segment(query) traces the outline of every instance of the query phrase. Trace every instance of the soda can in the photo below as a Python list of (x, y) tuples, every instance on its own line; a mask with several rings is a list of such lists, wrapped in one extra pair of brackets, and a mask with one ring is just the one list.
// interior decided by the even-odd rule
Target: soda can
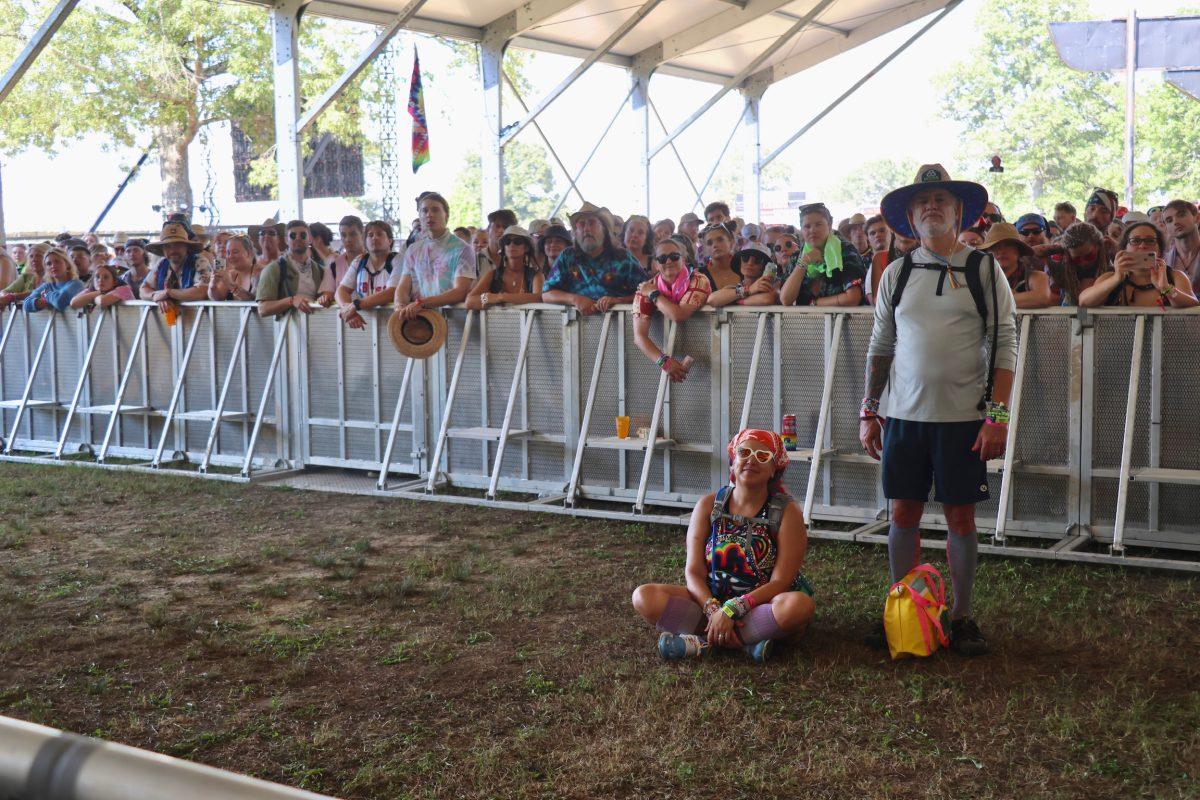
[(781, 438), (786, 450), (793, 451), (798, 450), (798, 444), (796, 420), (796, 415), (792, 414), (787, 414), (783, 416)]

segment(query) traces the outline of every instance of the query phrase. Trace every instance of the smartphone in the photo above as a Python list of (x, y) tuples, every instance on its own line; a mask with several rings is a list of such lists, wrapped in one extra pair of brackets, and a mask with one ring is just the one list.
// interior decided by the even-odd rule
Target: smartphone
[(1134, 258), (1133, 268), (1138, 269), (1150, 269), (1155, 265), (1157, 257), (1155, 253), (1151, 252), (1135, 252), (1131, 254)]

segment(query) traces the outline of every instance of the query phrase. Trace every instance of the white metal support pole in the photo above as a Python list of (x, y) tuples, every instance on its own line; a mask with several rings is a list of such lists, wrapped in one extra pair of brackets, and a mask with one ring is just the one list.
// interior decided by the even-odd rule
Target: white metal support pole
[(487, 499), (495, 499), (504, 455), (510, 431), (518, 391), (521, 385), (525, 367), (534, 316), (537, 312), (533, 310), (521, 310), (522, 322), (519, 349), (504, 416), (497, 443), (494, 463), (487, 493)]
[[(169, 406), (164, 419), (162, 433), (151, 465), (157, 467), (161, 466), (162, 458), (166, 443), (172, 431), (177, 407), (182, 396), (186, 382), (187, 372), (199, 330), (207, 312), (211, 310), (211, 306), (203, 306), (197, 309), (195, 320), (191, 329), (181, 361), (179, 365)], [(210, 325), (214, 323), (210, 319)]]
[[(27, 378), (21, 399), (16, 411), (13, 424), (9, 438), (5, 445), (5, 453), (12, 454), (19, 431), (20, 422), (28, 405), (37, 373), (47, 346), (52, 339), (56, 321), (59, 315), (51, 312), (34, 357), (29, 369)], [(32, 435), (32, 424), (30, 434)]]
[(250, 438), (246, 451), (241, 471), (241, 477), (250, 477), (254, 454), (266, 411), (269, 397), (275, 394), (277, 410), (275, 421), (276, 436), (282, 436), (286, 430), (286, 421), (282, 418), (281, 405), (278, 401), (280, 393), (284, 391), (288, 380), (286, 375), (281, 381), (278, 376), (281, 360), (288, 343), (291, 321), (285, 315), (282, 320), (277, 319), (275, 323), (275, 334), (276, 338), (272, 355)]
[[(377, 484), (378, 490), (385, 490), (396, 438), (400, 423), (404, 401), (409, 392), (410, 382), (414, 367), (414, 359), (407, 357), (400, 390), (398, 396), (386, 446), (384, 451)], [(412, 439), (415, 445), (416, 431), (414, 425)]]
[(1011, 417), (1007, 432), (1006, 447), (1004, 456), (995, 530), (993, 537), (993, 543), (998, 546), (1006, 545), (1006, 530), (1010, 501), (1013, 491), (1013, 469), (1022, 397), (1025, 368), (1028, 356), (1028, 347), (1032, 317), (1024, 314), (1020, 319), (1020, 327), (1018, 357), (1009, 399)]
[[(124, 370), (121, 374), (120, 381), (114, 397), (114, 402), (101, 446), (97, 456), (97, 462), (102, 464), (106, 457), (121, 411), (122, 404), (130, 377), (134, 370), (139, 356), (145, 352), (142, 347), (150, 311), (156, 306), (146, 305), (141, 308), (138, 324), (133, 337)], [(143, 393), (148, 392), (148, 382), (143, 379)], [(148, 445), (149, 425), (146, 425)]]
[(499, 35), (485, 34), (485, 38), (479, 44), (479, 54), (484, 116), (481, 149), (481, 207), (485, 214), (504, 207), (504, 171), (503, 148), (501, 141), (502, 114), (503, 61), (507, 40)]
[[(210, 462), (212, 451), (218, 438), (223, 419), (225, 406), (230, 386), (238, 366), (243, 347), (250, 316), (254, 309), (247, 307), (242, 309), (239, 327), (235, 342), (230, 352), (230, 360), (214, 411), (214, 416), (199, 469), (200, 473), (207, 473)], [(243, 407), (243, 411), (248, 410)]]
[(738, 430), (745, 430), (748, 426), (750, 413), (757, 380), (757, 375), (760, 363), (762, 346), (764, 339), (767, 321), (771, 315), (766, 313), (759, 313), (751, 361), (747, 378)]
[(271, 10), (276, 155), (278, 178), (279, 210), (282, 219), (302, 219), (303, 189), (303, 177), (298, 122), (300, 107), (298, 36), (303, 6), (302, 0), (280, 0)]
[[(576, 184), (592, 161), (596, 153), (607, 139), (609, 133), (621, 114), (629, 97), (634, 91), (631, 86), (630, 93), (626, 95), (615, 110), (613, 115), (576, 174), (568, 177), (571, 186), (579, 196), (582, 204), (584, 199)], [(571, 189), (568, 189), (563, 195), (548, 216), (555, 217), (570, 195)]]
[(761, 100), (767, 88), (766, 84), (757, 82), (743, 88), (741, 92), (745, 101), (745, 107), (743, 115), (743, 130), (745, 137), (746, 168), (744, 173), (742, 217), (748, 222), (757, 223), (761, 221), (761, 193), (762, 189), (761, 174)]
[[(552, 157), (569, 182), (569, 188), (567, 193), (564, 197), (564, 202), (572, 190), (578, 196), (581, 204), (584, 202), (584, 198), (576, 183), (576, 179), (571, 175), (544, 131), (538, 123), (534, 121), (533, 126)], [(508, 86), (519, 106), (527, 113), (528, 108), (523, 98), (509, 74), (506, 70), (503, 74), (504, 81)], [(552, 212), (549, 217), (555, 216)]]
[(650, 216), (651, 161), (649, 155), (650, 137), (650, 120), (649, 93), (650, 71), (629, 70), (630, 79), (632, 86), (631, 103), (633, 118), (635, 153), (640, 162), (634, 172), (635, 206), (640, 202), (646, 217)]
[(817, 480), (820, 474), (821, 461), (825, 446), (826, 430), (830, 413), (830, 405), (832, 388), (844, 321), (847, 315), (840, 313), (835, 316), (830, 349), (826, 355), (825, 370), (821, 404), (815, 434), (803, 511), (806, 522), (811, 520)]
[[(633, 510), (636, 515), (645, 511), (645, 497), (654, 454), (657, 448), (656, 444), (663, 407), (667, 395), (668, 375), (664, 370), (659, 377), (659, 383), (645, 448), (643, 463)], [(664, 354), (673, 356), (679, 325), (664, 317), (664, 326), (669, 328), (666, 338)]]
[(1136, 74), (1138, 63), (1138, 19), (1136, 9), (1131, 8), (1126, 25), (1126, 92), (1125, 115), (1125, 141), (1124, 146), (1125, 162), (1125, 203), (1128, 208), (1134, 208), (1134, 192), (1135, 126)]
[(609, 311), (604, 313), (588, 394), (585, 405), (565, 502), (569, 505), (574, 505), (584, 453), (589, 435), (590, 422), (603, 361), (606, 350), (608, 334), (615, 312)]
[[(473, 322), (477, 312), (468, 310), (456, 358), (451, 381), (447, 394), (434, 453), (430, 465), (429, 474), (425, 490), (430, 493), (434, 491), (441, 460), (446, 446), (453, 408), (466, 350), (472, 329)], [(485, 347), (481, 343), (481, 352)]]
[(1123, 555), (1124, 551), (1123, 538), (1127, 513), (1128, 497), (1131, 481), (1131, 468), (1134, 431), (1141, 373), (1141, 365), (1146, 319), (1145, 315), (1139, 315), (1136, 319), (1132, 348), (1126, 410), (1125, 415), (1120, 468), (1118, 475), (1118, 494), (1111, 552), (1115, 555)]
[[(54, 459), (61, 459), (70, 430), (84, 387), (87, 382), (94, 353), (106, 317), (111, 313), (115, 314), (115, 307), (100, 309), (88, 343), (86, 352), (82, 362), (77, 382), (54, 455)], [(87, 330), (86, 319), (82, 328)], [(84, 440), (90, 442), (90, 437)]]

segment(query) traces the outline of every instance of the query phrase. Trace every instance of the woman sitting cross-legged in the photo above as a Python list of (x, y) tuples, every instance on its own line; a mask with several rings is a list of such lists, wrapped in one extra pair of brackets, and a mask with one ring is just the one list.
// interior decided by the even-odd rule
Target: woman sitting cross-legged
[(659, 654), (668, 661), (703, 656), (713, 647), (742, 648), (758, 663), (768, 658), (775, 640), (804, 633), (815, 611), (811, 587), (801, 571), (807, 547), (807, 534), (802, 512), (783, 488), (782, 476), (789, 460), (780, 437), (772, 431), (748, 429), (737, 434), (727, 448), (731, 464), (730, 485), (702, 498), (693, 512), (687, 535), (686, 586), (655, 584), (640, 585), (633, 593), (633, 606), (644, 619), (662, 631), (658, 643)]
[(673, 235), (654, 246), (653, 264), (658, 268), (653, 277), (639, 286), (634, 302), (632, 321), (635, 345), (675, 382), (685, 380), (689, 368), (684, 363), (663, 352), (650, 338), (650, 321), (656, 310), (678, 325), (693, 315), (705, 302), (712, 290), (708, 278), (699, 272), (690, 261), (686, 237)]

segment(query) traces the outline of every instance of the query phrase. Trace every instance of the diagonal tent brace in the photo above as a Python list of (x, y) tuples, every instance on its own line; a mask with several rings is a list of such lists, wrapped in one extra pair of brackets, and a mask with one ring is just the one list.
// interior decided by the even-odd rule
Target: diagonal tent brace
[[(551, 104), (594, 64), (598, 61), (661, 2), (661, 0), (647, 0), (641, 7), (585, 58), (565, 79), (540, 101), (524, 118), (501, 135), (500, 146), (504, 147)], [(833, 0), (821, 0), (826, 3)]]
[(726, 95), (740, 85), (755, 72), (771, 57), (810, 25), (835, 0), (820, 0), (817, 4), (782, 35), (733, 77), (724, 83), (721, 88), (680, 125), (662, 141), (652, 148), (649, 154), (651, 158), (671, 143)]
[(79, 0), (60, 0), (50, 14), (34, 34), (0, 81), (0, 104), (4, 101), (50, 41), (78, 4)]
[[(538, 123), (533, 122), (533, 126), (539, 135), (551, 155), (566, 177), (570, 185), (559, 206), (567, 200), (572, 190), (579, 198), (581, 204), (585, 199), (577, 184), (578, 176), (573, 177), (562, 161), (557, 152)], [(512, 92), (514, 97), (524, 111), (528, 113), (528, 107), (509, 74), (504, 70), (503, 75), (504, 81)], [(554, 213), (549, 216), (553, 217)]]
[(428, 0), (410, 0), (400, 11), (395, 18), (368, 47), (363, 50), (355, 60), (343, 73), (312, 105), (297, 122), (296, 128), (298, 134), (308, 128), (333, 102), (383, 50), (395, 35), (400, 30), (410, 21)]

